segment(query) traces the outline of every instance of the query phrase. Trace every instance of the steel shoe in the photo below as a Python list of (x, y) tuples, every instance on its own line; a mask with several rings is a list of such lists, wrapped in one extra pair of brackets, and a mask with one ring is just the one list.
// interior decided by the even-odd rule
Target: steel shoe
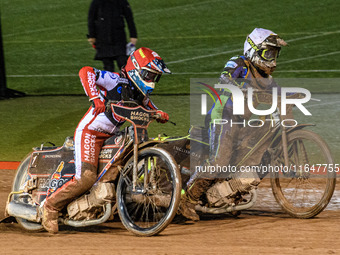
[(58, 218), (59, 212), (56, 210), (51, 209), (47, 207), (44, 204), (43, 210), (42, 221), (42, 225), (48, 232), (52, 234), (56, 234), (58, 231)]
[(188, 197), (184, 194), (181, 199), (181, 201), (179, 207), (179, 213), (183, 215), (184, 217), (193, 221), (199, 221), (200, 219), (198, 214), (196, 213), (195, 208), (195, 204), (192, 200), (191, 202)]

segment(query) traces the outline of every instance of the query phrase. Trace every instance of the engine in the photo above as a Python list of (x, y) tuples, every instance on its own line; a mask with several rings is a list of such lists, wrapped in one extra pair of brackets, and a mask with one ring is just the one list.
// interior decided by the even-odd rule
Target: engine
[(113, 201), (115, 197), (115, 187), (113, 183), (98, 183), (92, 187), (89, 193), (84, 195), (70, 203), (67, 207), (68, 214), (70, 219), (75, 220), (83, 220), (96, 219), (102, 215), (103, 211), (103, 207), (105, 204)]
[(256, 173), (252, 172), (236, 172), (231, 178), (231, 179), (220, 182), (215, 183), (206, 193), (207, 199), (210, 206), (217, 207), (234, 204), (237, 199), (242, 195), (246, 194), (252, 189), (256, 187), (260, 183), (260, 179)]

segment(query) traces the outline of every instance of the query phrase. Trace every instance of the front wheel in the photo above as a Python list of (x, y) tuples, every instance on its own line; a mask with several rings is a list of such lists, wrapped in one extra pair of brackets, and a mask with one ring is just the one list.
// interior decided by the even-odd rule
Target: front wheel
[(117, 196), (118, 212), (123, 225), (131, 232), (139, 236), (150, 236), (158, 234), (168, 226), (176, 214), (180, 200), (181, 190), (181, 177), (176, 163), (172, 156), (164, 149), (151, 147), (141, 150), (138, 154), (137, 172), (138, 174), (135, 189), (133, 187), (133, 157), (129, 160), (121, 173), (117, 188)]
[[(287, 213), (294, 217), (301, 218), (311, 218), (323, 211), (328, 204), (334, 192), (336, 181), (336, 171), (330, 150), (327, 145), (320, 136), (313, 132), (308, 130), (298, 130), (287, 134), (287, 142), (289, 162), (288, 167), (284, 163), (284, 157), (282, 147), (282, 142), (279, 146), (278, 152), (276, 155), (274, 164), (277, 169), (272, 173), (271, 180), (272, 190), (276, 200)], [(278, 168), (281, 171), (276, 171)]]

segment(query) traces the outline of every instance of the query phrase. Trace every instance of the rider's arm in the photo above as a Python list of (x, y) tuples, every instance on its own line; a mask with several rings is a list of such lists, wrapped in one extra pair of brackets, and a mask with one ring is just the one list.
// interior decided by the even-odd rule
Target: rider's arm
[(231, 84), (236, 86), (241, 87), (241, 84), (236, 80), (239, 78), (247, 78), (248, 74), (248, 68), (245, 63), (243, 59), (240, 57), (233, 57), (226, 63), (219, 80), (221, 84)]
[(143, 103), (145, 108), (149, 110), (158, 110), (158, 109), (154, 103), (153, 103), (149, 97), (147, 97), (145, 98)]
[(150, 110), (157, 110), (157, 113), (159, 116), (160, 117), (156, 120), (161, 123), (166, 123), (169, 119), (169, 115), (167, 113), (160, 110), (158, 110), (158, 109), (155, 105), (150, 99), (149, 97), (146, 97), (143, 102), (144, 106), (145, 107)]
[(99, 70), (91, 67), (86, 66), (81, 69), (79, 73), (80, 79), (86, 94), (90, 99), (97, 98), (100, 96), (100, 90), (104, 93), (113, 89), (119, 84), (126, 83), (128, 84), (128, 80), (124, 78), (120, 78), (119, 74), (106, 71)]
[(105, 111), (105, 105), (102, 99), (103, 99), (100, 93), (101, 92), (105, 95), (105, 92), (114, 88), (118, 84), (120, 80), (119, 75), (114, 73), (103, 71), (98, 70), (88, 66), (82, 68), (79, 72), (79, 76), (83, 87), (86, 94), (89, 98), (89, 101), (93, 102), (94, 106), (94, 115), (97, 115)]
[(99, 92), (97, 88), (96, 80), (97, 80), (96, 74), (93, 68), (92, 67), (86, 66), (87, 67), (83, 67), (79, 72), (79, 76), (81, 81), (81, 83), (87, 96), (89, 97), (90, 101), (94, 100), (95, 98), (99, 98), (100, 96)]

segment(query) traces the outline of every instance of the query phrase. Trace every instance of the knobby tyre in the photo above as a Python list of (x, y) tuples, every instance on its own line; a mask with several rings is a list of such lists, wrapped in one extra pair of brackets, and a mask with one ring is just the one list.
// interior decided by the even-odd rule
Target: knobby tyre
[(287, 138), (289, 161), (289, 165), (285, 167), (282, 144), (279, 145), (274, 164), (276, 166), (284, 166), (283, 170), (279, 171), (273, 171), (271, 174), (271, 184), (273, 193), (276, 200), (287, 213), (296, 218), (311, 218), (317, 215), (325, 209), (329, 202), (334, 192), (336, 181), (336, 171), (330, 150), (325, 142), (320, 136), (313, 132), (308, 130), (297, 130), (287, 134)]
[(151, 147), (141, 150), (138, 155), (138, 166), (137, 164), (138, 174), (136, 187), (133, 191), (132, 179), (133, 167), (133, 159), (129, 160), (121, 173), (117, 188), (117, 196), (118, 212), (121, 220), (126, 229), (138, 236), (148, 236), (157, 235), (169, 225), (177, 212), (181, 194), (181, 176), (177, 164), (171, 155), (163, 149)]

